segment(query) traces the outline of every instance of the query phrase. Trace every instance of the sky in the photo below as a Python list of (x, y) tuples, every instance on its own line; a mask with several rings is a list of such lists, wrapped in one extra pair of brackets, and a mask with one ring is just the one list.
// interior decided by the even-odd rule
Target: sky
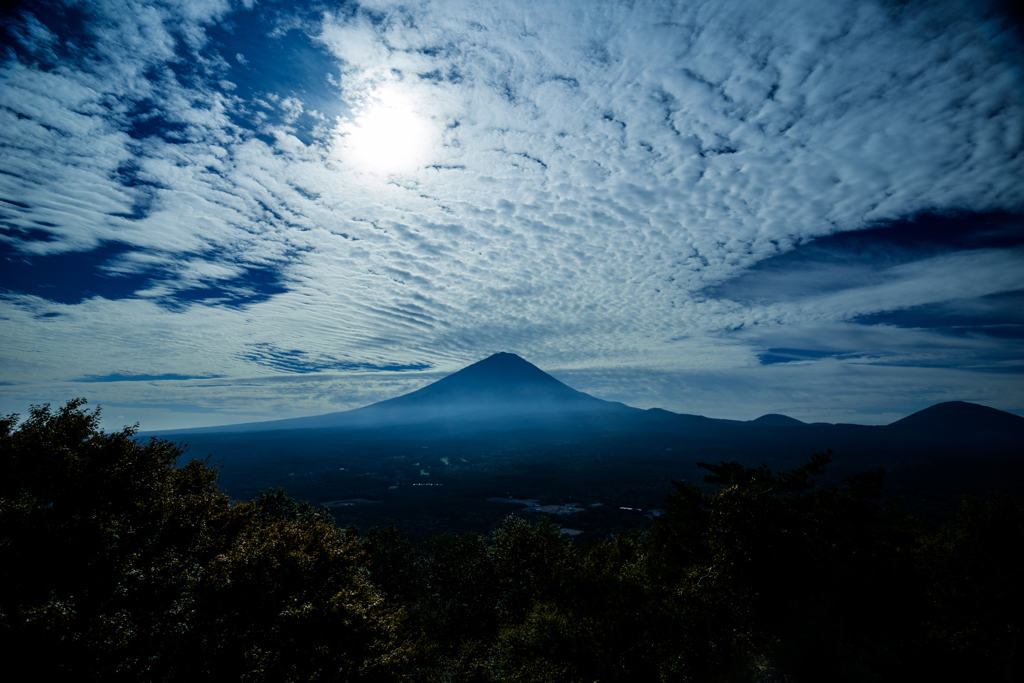
[(27, 413), (29, 406), (85, 396), (110, 430), (138, 422), (143, 430), (216, 425), (342, 411), (408, 392), (499, 351), (514, 352), (578, 390), (632, 405), (741, 420), (775, 411), (808, 421), (884, 424), (943, 400), (971, 401), (1024, 415), (1024, 55), (1022, 23), (995, 4), (963, 1), (509, 1), (341, 2), (52, 0), (20, 3), (0, 16), (0, 413)]

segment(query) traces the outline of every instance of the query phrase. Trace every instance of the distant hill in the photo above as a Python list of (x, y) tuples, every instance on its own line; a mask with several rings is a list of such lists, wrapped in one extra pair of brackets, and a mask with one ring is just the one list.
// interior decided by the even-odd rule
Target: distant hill
[(803, 426), (807, 424), (789, 416), (778, 414), (767, 414), (748, 422), (748, 424), (763, 426)]
[(952, 401), (934, 405), (897, 421), (888, 426), (889, 430), (905, 432), (918, 432), (935, 436), (976, 439), (981, 438), (987, 440), (1000, 437), (1024, 437), (1024, 418), (1016, 415), (981, 405), (960, 401)]

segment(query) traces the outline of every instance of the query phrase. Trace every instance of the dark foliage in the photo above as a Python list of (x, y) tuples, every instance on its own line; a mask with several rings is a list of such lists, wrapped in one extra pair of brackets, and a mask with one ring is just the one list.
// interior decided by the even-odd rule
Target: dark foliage
[(922, 535), (916, 550), (920, 582), (927, 595), (927, 610), (920, 636), (927, 650), (925, 660), (934, 679), (947, 678), (958, 680), (1009, 681), (1017, 679), (1024, 667), (1024, 634), (1021, 615), (1024, 608), (1024, 586), (1020, 578), (1020, 558), (1024, 549), (1024, 510), (1008, 497), (996, 495), (985, 501), (966, 499), (951, 523)]
[(77, 399), (55, 413), (46, 406), (34, 407), (25, 423), (11, 415), (0, 422), (0, 554), (0, 639), (7, 654), (37, 652), (36, 676), (74, 680), (348, 680), (395, 681), (406, 653), (396, 637), (403, 617), (400, 609), (388, 606), (364, 575), (360, 541), (336, 529), (330, 516), (272, 491), (252, 502), (234, 504), (216, 488), (216, 471), (196, 460), (181, 468), (174, 466), (181, 453), (177, 446), (157, 440), (139, 444), (130, 428), (113, 434), (97, 430), (98, 412), (89, 413)]

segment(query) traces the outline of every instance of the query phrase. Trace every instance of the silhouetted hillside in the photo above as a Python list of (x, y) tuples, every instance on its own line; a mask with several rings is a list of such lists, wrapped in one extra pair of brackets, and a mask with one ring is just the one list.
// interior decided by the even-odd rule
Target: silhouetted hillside
[(960, 401), (954, 401), (937, 404), (888, 425), (890, 429), (966, 440), (986, 441), (1024, 438), (1024, 418), (1016, 415), (981, 405)]
[(766, 414), (749, 422), (749, 424), (764, 426), (803, 426), (807, 424), (789, 416), (778, 414)]

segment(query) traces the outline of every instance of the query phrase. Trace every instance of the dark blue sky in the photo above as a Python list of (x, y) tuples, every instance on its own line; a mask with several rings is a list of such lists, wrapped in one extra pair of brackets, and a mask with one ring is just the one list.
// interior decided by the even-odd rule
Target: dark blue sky
[(26, 2), (0, 16), (0, 410), (24, 413), (29, 405), (83, 395), (104, 406), (108, 428), (139, 420), (149, 430), (321, 413), (358, 406), (408, 391), (500, 350), (515, 352), (581, 390), (634, 405), (741, 419), (779, 411), (807, 421), (887, 422), (941, 400), (969, 400), (1024, 414), (1024, 63), (1020, 22), (999, 3), (845, 1), (642, 3), (442, 1), (421, 3), (121, 2)]

